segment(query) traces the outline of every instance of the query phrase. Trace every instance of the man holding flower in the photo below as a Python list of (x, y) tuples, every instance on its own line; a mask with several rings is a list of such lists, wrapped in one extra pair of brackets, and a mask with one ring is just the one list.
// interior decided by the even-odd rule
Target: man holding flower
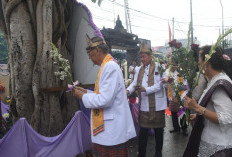
[(84, 89), (79, 87), (74, 87), (73, 94), (83, 101), (84, 107), (92, 109), (91, 118), (91, 134), (93, 154), (98, 157), (125, 157), (129, 156), (128, 152), (127, 141), (132, 138), (136, 136), (134, 125), (128, 102), (122, 73), (120, 68), (113, 58), (108, 52), (108, 47), (105, 42), (101, 37), (93, 37), (91, 40), (87, 35), (88, 46), (86, 49), (90, 59), (92, 60), (94, 64), (101, 66), (100, 70), (97, 77), (95, 84), (95, 88), (94, 92), (88, 91)]
[(148, 131), (151, 127), (155, 130), (156, 150), (155, 157), (162, 157), (163, 137), (163, 129), (165, 126), (165, 110), (167, 107), (167, 102), (165, 89), (163, 88), (162, 79), (158, 71), (158, 66), (152, 59), (152, 51), (148, 48), (146, 44), (142, 43), (140, 47), (140, 51), (139, 51), (141, 63), (143, 64), (140, 68), (133, 81), (127, 89), (127, 93), (130, 94), (137, 90), (139, 94), (139, 123), (140, 127), (139, 140), (139, 157), (146, 157), (146, 149), (148, 137)]

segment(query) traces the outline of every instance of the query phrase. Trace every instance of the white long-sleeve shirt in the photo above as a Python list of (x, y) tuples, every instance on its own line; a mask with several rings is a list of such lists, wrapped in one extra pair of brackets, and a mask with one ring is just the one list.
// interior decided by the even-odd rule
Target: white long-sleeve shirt
[[(94, 136), (91, 133), (92, 142), (102, 145), (110, 146), (119, 144), (123, 143), (136, 136), (134, 125), (131, 113), (127, 99), (125, 86), (121, 70), (119, 66), (113, 61), (108, 61), (110, 62), (106, 63), (102, 71), (101, 75), (99, 79), (99, 94), (93, 93), (88, 93), (83, 95), (82, 100), (85, 107), (93, 109), (103, 108), (104, 127), (104, 131)], [(92, 117), (91, 119), (91, 127), (92, 125)], [(91, 131), (92, 133), (92, 128)]]
[[(216, 112), (219, 122), (219, 124), (216, 124), (205, 118), (204, 123), (204, 129), (202, 133), (201, 140), (211, 144), (214, 144), (226, 146), (231, 145), (232, 147), (232, 101), (224, 90), (220, 88), (219, 88), (214, 91), (214, 92), (208, 104), (207, 105), (207, 109)], [(199, 103), (200, 103), (202, 99), (207, 92), (217, 80), (221, 79), (225, 79), (232, 83), (232, 82), (228, 76), (224, 73), (221, 73), (214, 77), (208, 82), (207, 87), (204, 91), (199, 101)]]
[[(149, 102), (148, 95), (154, 93), (155, 93), (156, 109), (156, 111), (165, 110), (167, 107), (167, 101), (165, 89), (164, 90), (163, 85), (161, 82), (161, 78), (159, 74), (156, 75), (156, 72), (158, 72), (158, 64), (156, 64), (156, 66), (154, 74), (154, 85), (150, 86), (148, 86), (148, 76), (149, 72), (150, 64), (149, 65), (145, 67), (145, 70), (142, 82), (142, 86), (146, 89), (146, 92), (141, 92), (141, 103), (140, 110), (142, 111), (149, 112)], [(135, 87), (137, 84), (138, 75), (141, 67), (139, 67), (136, 71), (135, 76), (133, 81), (127, 89), (131, 95), (135, 90)]]

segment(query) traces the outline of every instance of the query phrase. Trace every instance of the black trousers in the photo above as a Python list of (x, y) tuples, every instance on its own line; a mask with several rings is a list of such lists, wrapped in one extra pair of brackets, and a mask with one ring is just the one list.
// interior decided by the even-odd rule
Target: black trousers
[[(148, 138), (148, 130), (151, 128), (145, 128), (141, 127), (140, 129), (139, 136), (139, 157), (145, 157), (146, 155), (147, 142)], [(162, 128), (154, 128), (155, 135), (155, 139), (156, 145), (155, 147), (156, 151), (160, 151), (160, 152), (162, 151), (163, 143), (163, 139), (164, 129)]]
[(186, 130), (187, 128), (186, 117), (184, 114), (183, 116), (180, 120), (180, 126), (179, 123), (177, 112), (171, 112), (172, 116), (172, 121), (174, 130), (180, 130), (181, 127), (182, 130)]

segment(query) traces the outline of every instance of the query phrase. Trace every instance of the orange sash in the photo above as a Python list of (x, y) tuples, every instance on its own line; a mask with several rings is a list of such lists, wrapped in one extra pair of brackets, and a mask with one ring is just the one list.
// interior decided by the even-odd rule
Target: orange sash
[[(101, 132), (104, 131), (104, 126), (103, 113), (103, 109), (92, 109), (92, 124), (93, 132), (93, 136), (95, 136)], [(95, 88), (94, 92), (97, 94), (99, 94), (99, 81), (101, 74), (102, 71), (106, 63), (110, 61), (113, 61), (113, 57), (111, 55), (107, 54), (103, 61), (95, 82)]]

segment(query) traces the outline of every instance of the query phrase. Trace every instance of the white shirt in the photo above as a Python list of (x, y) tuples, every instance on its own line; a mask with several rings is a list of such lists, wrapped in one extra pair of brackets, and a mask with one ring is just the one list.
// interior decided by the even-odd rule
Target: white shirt
[[(122, 74), (120, 67), (113, 61), (109, 61), (111, 62), (106, 63), (102, 71), (101, 75), (99, 79), (99, 94), (93, 93), (88, 93), (83, 95), (82, 100), (85, 107), (94, 109), (97, 108), (103, 108), (104, 126), (104, 131), (100, 133), (95, 136), (91, 135), (92, 142), (102, 145), (109, 146), (115, 145), (123, 143), (136, 136), (136, 134), (132, 117), (127, 98), (125, 86)], [(92, 117), (91, 119), (91, 127), (92, 125)], [(91, 131), (92, 133), (92, 128)]]
[[(144, 75), (142, 81), (142, 85), (146, 90), (146, 92), (141, 92), (141, 103), (140, 110), (142, 111), (149, 112), (149, 102), (148, 95), (154, 93), (155, 93), (156, 109), (156, 111), (165, 110), (167, 107), (167, 102), (165, 89), (163, 88), (163, 84), (161, 83), (161, 79), (159, 74), (157, 75), (155, 75), (156, 72), (158, 72), (158, 65), (156, 64), (155, 72), (154, 73), (154, 85), (152, 86), (148, 86), (148, 76), (149, 72), (150, 64), (149, 65), (145, 67), (145, 70)], [(135, 86), (137, 85), (137, 80), (139, 72), (141, 67), (139, 67), (136, 71), (133, 82), (130, 85), (127, 89), (131, 95), (135, 90)]]
[[(207, 109), (216, 112), (217, 116), (218, 116), (219, 124), (216, 124), (205, 118), (204, 123), (204, 128), (202, 133), (201, 140), (211, 144), (214, 144), (226, 146), (231, 145), (232, 147), (232, 101), (223, 89), (219, 88), (214, 91), (214, 92), (208, 104), (207, 105)], [(207, 87), (204, 91), (199, 101), (199, 104), (202, 100), (202, 99), (207, 92), (217, 80), (221, 79), (225, 79), (232, 83), (231, 79), (224, 73), (219, 73), (219, 74), (215, 76), (208, 82)]]

